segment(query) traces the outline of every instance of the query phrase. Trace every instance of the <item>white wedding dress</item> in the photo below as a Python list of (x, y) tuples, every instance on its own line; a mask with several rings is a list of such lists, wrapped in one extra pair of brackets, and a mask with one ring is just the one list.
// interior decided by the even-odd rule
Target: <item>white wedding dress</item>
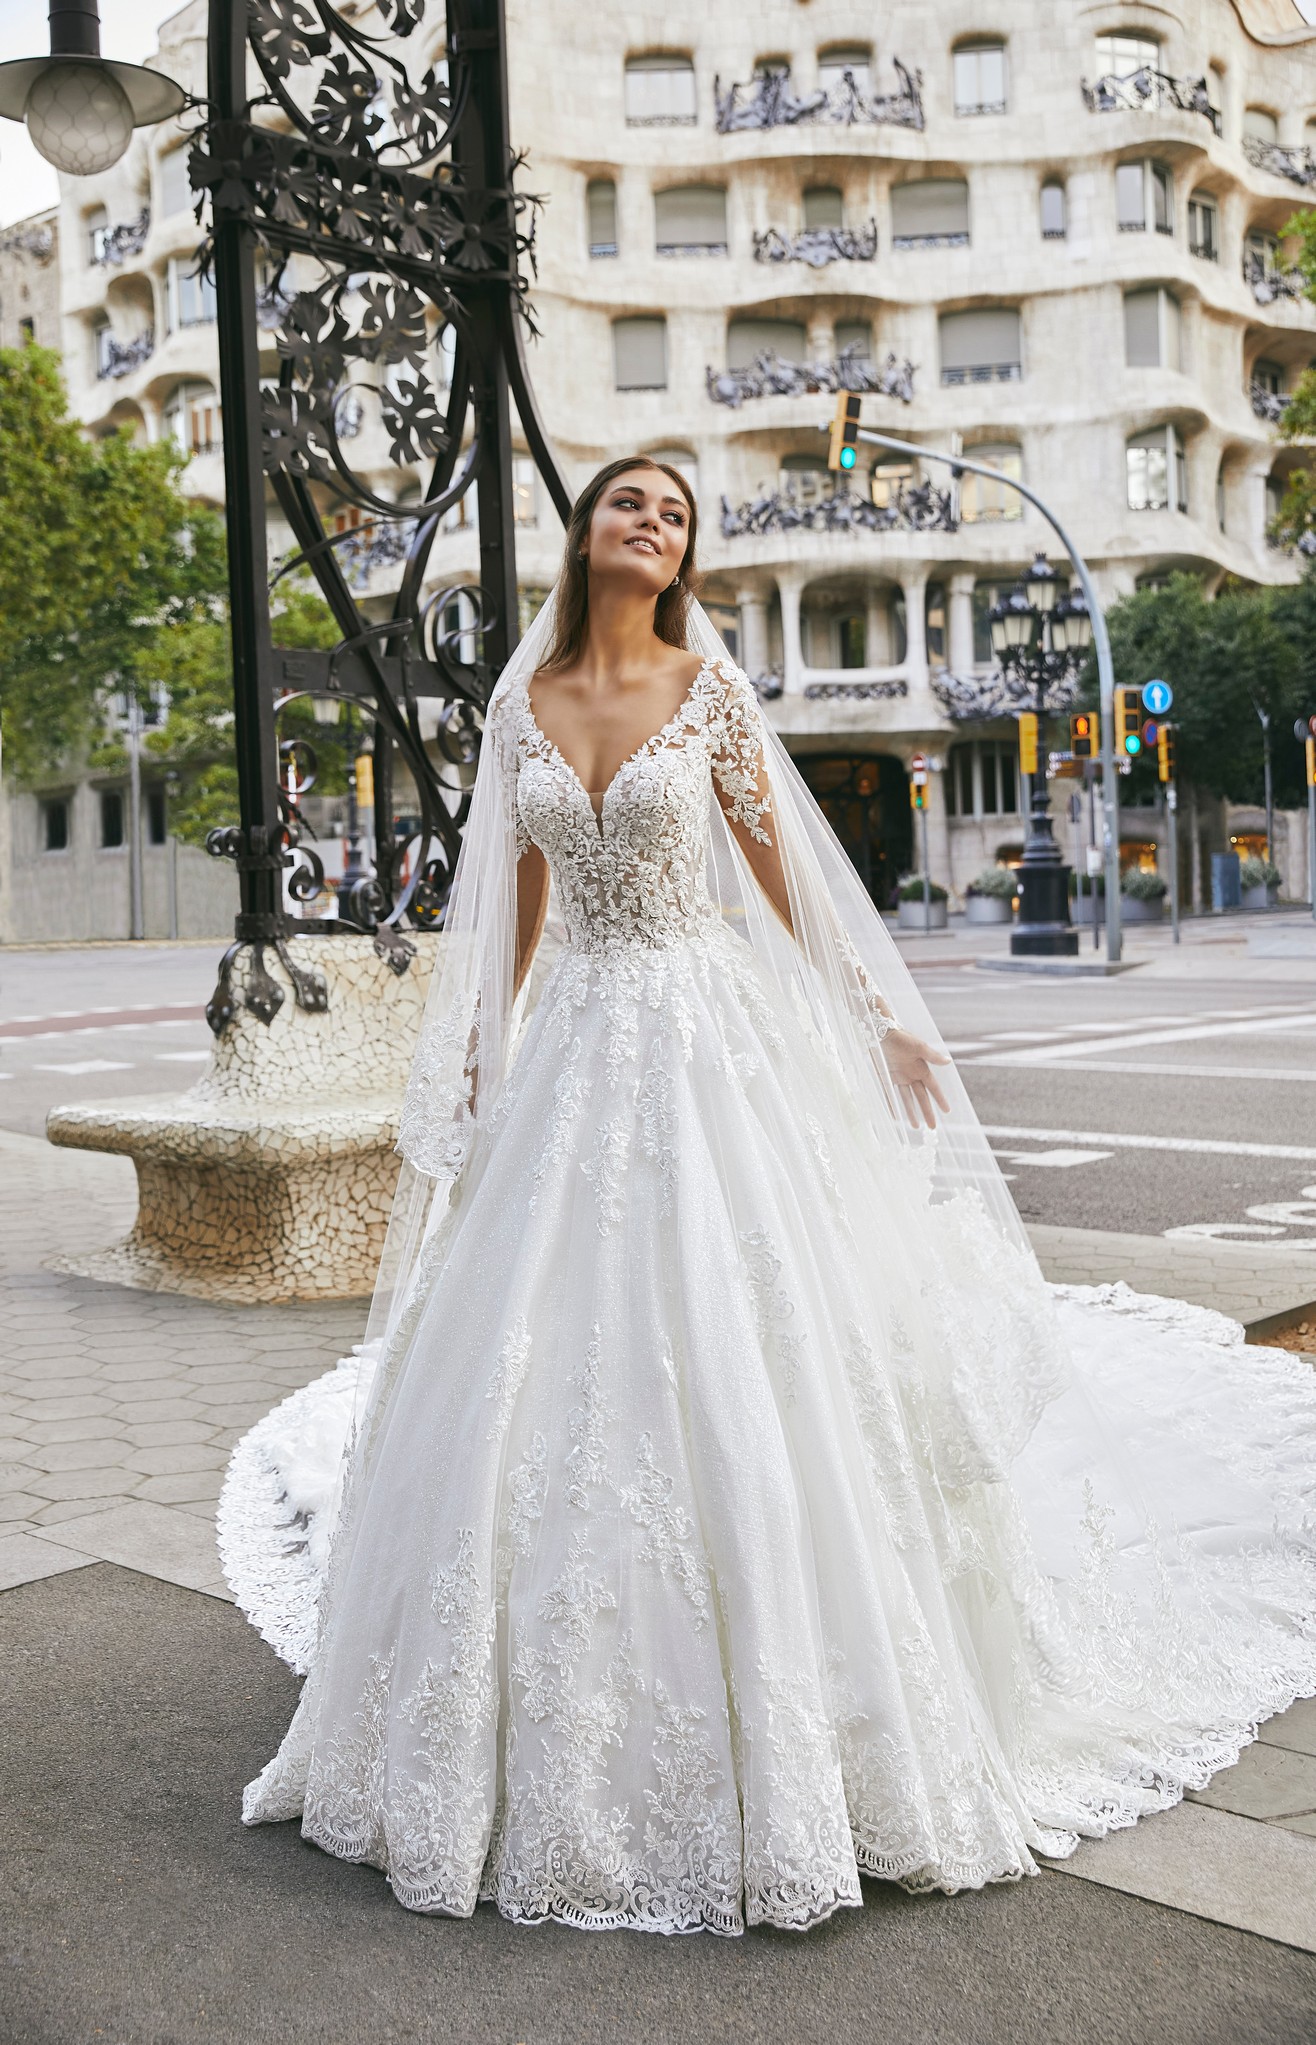
[(329, 1853), (381, 1867), (406, 1907), (464, 1915), (486, 1898), (512, 1919), (673, 1932), (807, 1926), (861, 1899), (860, 1872), (945, 1891), (1028, 1874), (1044, 1856), (1163, 1808), (1235, 1757), (1260, 1720), (1316, 1687), (1316, 1563), (1311, 1542), (1316, 1386), (1299, 1359), (1252, 1348), (1221, 1318), (1126, 1293), (1048, 1289), (1027, 1249), (1002, 1237), (971, 1190), (934, 1197), (926, 1147), (875, 1142), (810, 1016), (784, 999), (706, 888), (712, 788), (752, 832), (759, 709), (740, 670), (707, 661), (674, 720), (622, 765), (596, 812), (580, 781), (535, 723), (523, 679), (498, 696), (518, 841), (544, 850), (567, 935), (415, 1272), (372, 1411), (368, 1478), (350, 1485), (312, 1652), (309, 1614), (323, 1571), (334, 1471), (369, 1357), (307, 1390), (242, 1446), (226, 1496), (222, 1542), (242, 1600), (310, 1674), (285, 1743), (246, 1795), (247, 1822), (293, 1819)]

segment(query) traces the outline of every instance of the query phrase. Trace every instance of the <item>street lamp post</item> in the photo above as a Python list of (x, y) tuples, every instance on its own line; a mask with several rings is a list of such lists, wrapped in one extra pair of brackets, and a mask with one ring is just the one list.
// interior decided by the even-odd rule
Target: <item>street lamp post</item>
[(1082, 595), (1061, 596), (1059, 578), (1040, 553), (1022, 581), (989, 615), (992, 646), (1006, 674), (1033, 694), (1038, 736), (1037, 770), (1031, 777), (1027, 835), (1021, 864), (1020, 917), (1009, 939), (1013, 956), (1077, 956), (1078, 935), (1069, 918), (1068, 873), (1053, 833), (1046, 768), (1048, 691), (1072, 678), (1091, 641), (1092, 622)]

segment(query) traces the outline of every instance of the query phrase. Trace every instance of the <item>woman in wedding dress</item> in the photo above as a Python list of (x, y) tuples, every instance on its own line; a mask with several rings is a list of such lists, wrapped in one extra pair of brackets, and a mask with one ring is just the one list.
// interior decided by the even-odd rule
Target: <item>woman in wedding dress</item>
[[(247, 1823), (293, 1819), (327, 1852), (380, 1867), (407, 1908), (467, 1916), (485, 1899), (513, 1920), (674, 1932), (808, 1926), (861, 1899), (861, 1872), (943, 1892), (1037, 1872), (1037, 1861), (1169, 1806), (1236, 1756), (1262, 1719), (1316, 1688), (1316, 1386), (1300, 1360), (1253, 1347), (1223, 1318), (1125, 1290), (1048, 1288), (954, 1069), (888, 933), (694, 595), (695, 504), (677, 471), (639, 457), (601, 470), (574, 508), (559, 584), (493, 692), (469, 824), (402, 1117), (403, 1176), (368, 1340), (360, 1354), (276, 1413), (237, 1451), (221, 1514), (221, 1542), (239, 1600), (308, 1679), (284, 1744), (245, 1796)], [(534, 965), (551, 886), (566, 936), (545, 971)]]

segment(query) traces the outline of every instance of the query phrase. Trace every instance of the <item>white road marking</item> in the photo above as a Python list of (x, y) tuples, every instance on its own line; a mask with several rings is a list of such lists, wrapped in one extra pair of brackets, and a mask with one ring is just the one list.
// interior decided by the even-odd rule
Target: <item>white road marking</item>
[(1087, 1050), (1105, 1052), (1193, 1041), (1209, 1037), (1225, 1037), (1252, 1033), (1298, 1031), (1316, 1027), (1316, 1011), (1304, 1009), (1271, 1016), (1250, 1015), (1245, 1020), (1227, 1021), (1200, 1019), (1184, 1026), (1163, 1030), (1134, 1029), (1126, 1036), (1059, 1044), (1053, 1042), (1040, 1050), (1023, 1049), (993, 1055), (991, 1062), (1029, 1065), (1081, 1059)]
[[(1266, 1238), (1265, 1246), (1298, 1251), (1316, 1251), (1316, 1237), (1298, 1238), (1287, 1237), (1283, 1228), (1252, 1223), (1196, 1223), (1176, 1226), (1162, 1231), (1165, 1239), (1195, 1241), (1229, 1241), (1241, 1238), (1253, 1241), (1259, 1238)], [(1280, 1243), (1274, 1239), (1283, 1237)]]
[(207, 1050), (154, 1053), (155, 1062), (178, 1062), (182, 1063), (201, 1062), (209, 1062), (212, 1054)]
[(1303, 1163), (1316, 1162), (1316, 1148), (1195, 1138), (1027, 1127), (1011, 1125), (984, 1125), (984, 1132), (990, 1139), (1025, 1140), (1058, 1145), (1141, 1149), (1192, 1154), (1262, 1157), (1291, 1160)]
[(1107, 1159), (1113, 1154), (1108, 1151), (1060, 1148), (1046, 1151), (998, 1151), (995, 1155), (1012, 1163), (1053, 1168), (1069, 1168)]
[[(1027, 1069), (1153, 1075), (1183, 1079), (1250, 1080), (1309, 1083), (1316, 1082), (1316, 1068), (1205, 1066), (1181, 1061), (1177, 1063), (1131, 1060), (1071, 1059), (1059, 1058), (1031, 1060)], [(1011, 1054), (1003, 1054), (999, 1057), (976, 1057), (968, 1061), (975, 1067), (1002, 1066), (1018, 1070), (1017, 1061)]]
[(33, 1069), (37, 1071), (59, 1073), (72, 1076), (81, 1076), (94, 1073), (129, 1070), (133, 1069), (132, 1062), (112, 1061), (95, 1059), (86, 1061), (37, 1064)]

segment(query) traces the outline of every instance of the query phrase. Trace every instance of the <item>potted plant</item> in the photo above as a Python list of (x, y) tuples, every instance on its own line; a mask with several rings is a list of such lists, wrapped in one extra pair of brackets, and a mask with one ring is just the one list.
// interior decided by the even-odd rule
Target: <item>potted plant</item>
[(1100, 903), (1104, 922), (1105, 874), (1084, 875), (1082, 893), (1078, 893), (1078, 875), (1072, 867), (1069, 873), (1068, 889), (1071, 921), (1076, 925), (1091, 926), (1096, 918), (1096, 903)]
[(899, 927), (908, 930), (939, 930), (947, 927), (947, 889), (934, 881), (928, 884), (928, 900), (925, 908), (923, 876), (911, 875), (901, 881), (897, 890)]
[(1130, 866), (1121, 877), (1122, 917), (1127, 923), (1158, 922), (1162, 920), (1167, 883), (1158, 873)]
[(1012, 921), (1014, 897), (1017, 891), (1017, 880), (1012, 868), (995, 863), (984, 869), (965, 891), (966, 922), (976, 924), (1003, 924)]
[(1281, 876), (1277, 867), (1268, 859), (1250, 856), (1240, 861), (1241, 906), (1247, 909), (1265, 909), (1276, 904)]

